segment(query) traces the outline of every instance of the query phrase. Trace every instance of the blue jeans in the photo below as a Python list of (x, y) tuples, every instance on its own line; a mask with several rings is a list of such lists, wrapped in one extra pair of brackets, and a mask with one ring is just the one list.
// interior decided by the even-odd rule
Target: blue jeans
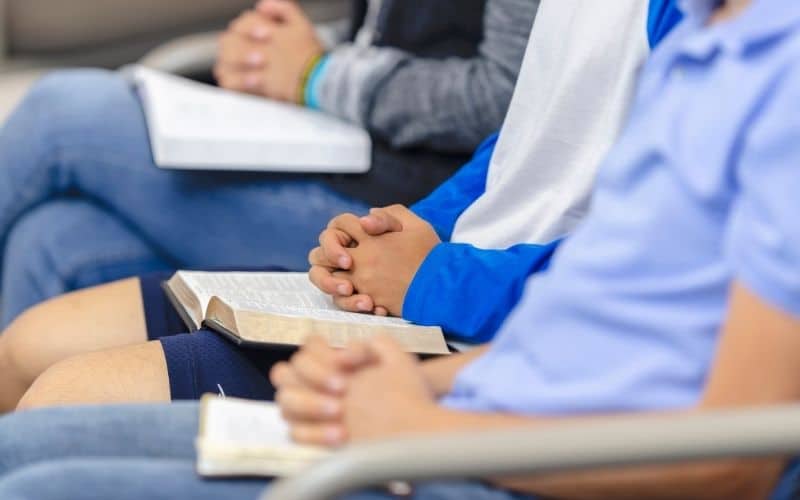
[[(194, 403), (178, 403), (171, 405), (143, 405), (58, 408), (10, 415), (0, 419), (0, 497), (4, 500), (105, 500), (109, 499), (192, 500), (255, 500), (268, 485), (266, 480), (223, 480), (206, 481), (197, 477), (194, 468), (194, 440), (198, 426), (198, 405)], [(519, 500), (526, 498), (491, 488), (480, 483), (430, 483), (419, 487), (412, 499), (425, 500)], [(390, 500), (390, 496), (377, 492), (365, 492), (348, 496), (348, 500)]]
[[(204, 481), (197, 478), (193, 467), (195, 455), (193, 442), (198, 430), (198, 403), (175, 403), (171, 405), (139, 405), (54, 408), (21, 413), (0, 417), (0, 496), (3, 500), (98, 499), (198, 499), (255, 500), (268, 483), (262, 480)], [(513, 495), (475, 482), (429, 484), (420, 486), (411, 500), (531, 500), (528, 496)], [(772, 500), (789, 500), (800, 496), (800, 463), (796, 462), (788, 468), (772, 496)], [(386, 495), (369, 492), (350, 496), (347, 500), (384, 500)]]
[(332, 217), (344, 212), (363, 212), (369, 208), (364, 202), (339, 194), (318, 178), (257, 173), (165, 171), (154, 166), (141, 105), (134, 91), (118, 74), (95, 69), (58, 72), (39, 81), (5, 124), (0, 136), (0, 246), (3, 250), (2, 285), (2, 325), (6, 325), (27, 307), (66, 291), (145, 272), (169, 268), (257, 267), (274, 266), (295, 270), (306, 270), (307, 252), (315, 246), (317, 235)]

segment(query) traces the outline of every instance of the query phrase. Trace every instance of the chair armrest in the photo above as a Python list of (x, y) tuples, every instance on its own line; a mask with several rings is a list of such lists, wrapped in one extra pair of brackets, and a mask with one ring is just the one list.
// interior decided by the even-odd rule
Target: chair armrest
[(263, 495), (262, 500), (324, 500), (357, 490), (394, 481), (422, 481), (440, 479), (479, 478), (575, 471), (603, 467), (653, 464), (692, 460), (757, 457), (800, 454), (800, 404), (766, 409), (719, 412), (670, 417), (638, 416), (599, 420), (593, 423), (555, 425), (537, 428), (409, 438), (352, 447), (335, 454), (297, 477), (278, 481)]

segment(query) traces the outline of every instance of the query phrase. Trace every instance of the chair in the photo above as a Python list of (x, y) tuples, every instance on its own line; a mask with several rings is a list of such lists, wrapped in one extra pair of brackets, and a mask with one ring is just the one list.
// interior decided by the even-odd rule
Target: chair
[(800, 455), (800, 404), (772, 408), (729, 411), (660, 418), (638, 416), (599, 420), (593, 423), (555, 425), (543, 428), (496, 431), (404, 439), (351, 447), (335, 454), (297, 477), (278, 481), (263, 495), (262, 500), (328, 500), (349, 492), (394, 481), (418, 482), (427, 480), (494, 477), (586, 470), (609, 466), (648, 465), (693, 460)]

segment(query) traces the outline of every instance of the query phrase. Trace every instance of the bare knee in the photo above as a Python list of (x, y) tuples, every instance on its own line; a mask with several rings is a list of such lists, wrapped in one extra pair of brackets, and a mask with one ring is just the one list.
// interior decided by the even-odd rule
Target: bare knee
[(2, 367), (0, 371), (4, 377), (9, 376), (28, 387), (49, 367), (68, 356), (62, 352), (67, 348), (61, 344), (67, 341), (67, 335), (59, 335), (58, 330), (63, 328), (60, 324), (58, 310), (62, 307), (58, 302), (64, 299), (55, 299), (34, 307), (23, 313), (5, 330), (0, 338), (0, 362)]
[(22, 398), (17, 409), (24, 410), (45, 407), (77, 404), (143, 402), (161, 402), (170, 400), (169, 382), (164, 354), (159, 342), (151, 342), (146, 344), (79, 355), (57, 363), (40, 375)]
[(25, 393), (17, 406), (17, 410), (27, 410), (45, 407), (62, 405), (74, 400), (83, 392), (81, 387), (74, 385), (81, 378), (76, 376), (80, 372), (78, 360), (69, 359), (55, 364), (39, 376)]
[(6, 330), (0, 338), (0, 373), (7, 374), (27, 387), (48, 369), (60, 361), (85, 353), (144, 343), (147, 339), (143, 308), (139, 291), (139, 280), (134, 278), (70, 293), (37, 305), (20, 315)]

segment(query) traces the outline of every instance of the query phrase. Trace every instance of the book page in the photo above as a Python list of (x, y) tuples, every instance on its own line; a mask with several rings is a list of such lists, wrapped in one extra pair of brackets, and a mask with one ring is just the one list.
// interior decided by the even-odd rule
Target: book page
[(211, 475), (222, 474), (284, 475), (295, 471), (328, 455), (329, 451), (322, 448), (297, 445), (291, 440), (289, 428), (282, 417), (276, 404), (210, 396), (204, 396), (201, 406), (200, 430), (197, 441), (199, 469)]
[(306, 273), (244, 272), (195, 272), (179, 271), (180, 276), (196, 295), (202, 304), (203, 310), (207, 311), (211, 297), (216, 296), (235, 309), (286, 316), (378, 326), (408, 327), (413, 325), (401, 319), (346, 312), (336, 307), (331, 298), (311, 284)]
[(201, 434), (202, 438), (213, 442), (224, 443), (230, 446), (253, 447), (287, 447), (293, 444), (290, 438), (288, 426), (281, 416), (279, 408), (273, 403), (258, 403), (234, 399), (210, 397), (203, 401), (203, 424)]
[(125, 75), (136, 85), (143, 103), (156, 165), (167, 168), (347, 173), (364, 173), (371, 166), (371, 140), (369, 134), (361, 127), (321, 112), (295, 105), (218, 88), (140, 66), (126, 67)]

